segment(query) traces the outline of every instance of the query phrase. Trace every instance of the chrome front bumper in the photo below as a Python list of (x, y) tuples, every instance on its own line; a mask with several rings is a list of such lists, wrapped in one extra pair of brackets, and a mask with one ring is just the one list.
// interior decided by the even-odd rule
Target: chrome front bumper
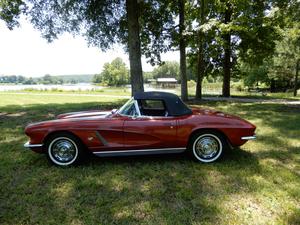
[(44, 145), (42, 144), (30, 144), (29, 141), (25, 143), (24, 146), (26, 148), (32, 148), (41, 147)]
[(252, 135), (254, 136), (247, 136), (241, 137), (241, 140), (255, 140), (256, 139), (256, 135)]

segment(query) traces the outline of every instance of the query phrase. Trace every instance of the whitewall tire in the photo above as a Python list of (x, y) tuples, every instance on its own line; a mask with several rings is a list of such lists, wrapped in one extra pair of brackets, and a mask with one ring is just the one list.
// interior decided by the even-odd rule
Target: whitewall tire
[(199, 132), (193, 135), (193, 136), (190, 141), (189, 146), (190, 151), (195, 160), (200, 162), (207, 163), (213, 162), (220, 158), (224, 149), (226, 146), (226, 141), (222, 134), (212, 131), (207, 131), (205, 132)]
[(82, 149), (81, 151), (82, 146), (81, 142), (74, 136), (70, 134), (66, 133), (59, 133), (50, 137), (46, 143), (47, 153), (48, 158), (54, 165), (65, 167), (76, 164), (81, 160), (82, 156)]

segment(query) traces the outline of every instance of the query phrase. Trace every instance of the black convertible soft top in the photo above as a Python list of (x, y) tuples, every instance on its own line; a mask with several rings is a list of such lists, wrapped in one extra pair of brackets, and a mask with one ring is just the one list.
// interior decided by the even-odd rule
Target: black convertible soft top
[(134, 99), (137, 100), (144, 100), (148, 99), (153, 100), (162, 100), (164, 101), (168, 111), (168, 115), (171, 116), (177, 116), (188, 115), (192, 114), (192, 112), (190, 108), (184, 104), (180, 98), (176, 95), (171, 93), (163, 92), (151, 91), (153, 92), (138, 92), (134, 95)]

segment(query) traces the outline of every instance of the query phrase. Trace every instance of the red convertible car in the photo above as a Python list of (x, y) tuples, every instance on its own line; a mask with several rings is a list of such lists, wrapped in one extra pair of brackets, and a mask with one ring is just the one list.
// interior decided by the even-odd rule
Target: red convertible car
[(40, 153), (46, 153), (50, 161), (55, 164), (61, 166), (67, 166), (78, 163), (88, 151), (98, 156), (133, 155), (172, 153), (178, 153), (186, 151), (190, 152), (197, 161), (208, 163), (217, 160), (228, 146), (240, 146), (249, 140), (255, 139), (255, 126), (247, 121), (235, 116), (216, 111), (204, 109), (191, 109), (183, 103), (177, 95), (163, 92), (141, 92), (136, 94), (118, 110), (112, 110), (111, 112), (91, 111), (75, 112), (58, 115), (57, 119), (28, 125), (25, 129), (25, 133), (31, 139), (24, 146)]

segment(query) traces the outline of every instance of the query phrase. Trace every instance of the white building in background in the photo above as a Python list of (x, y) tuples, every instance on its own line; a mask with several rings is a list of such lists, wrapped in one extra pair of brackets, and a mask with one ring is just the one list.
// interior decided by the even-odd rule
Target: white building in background
[(177, 84), (177, 80), (174, 78), (157, 78), (157, 81), (156, 79), (157, 86), (164, 88), (175, 88)]

